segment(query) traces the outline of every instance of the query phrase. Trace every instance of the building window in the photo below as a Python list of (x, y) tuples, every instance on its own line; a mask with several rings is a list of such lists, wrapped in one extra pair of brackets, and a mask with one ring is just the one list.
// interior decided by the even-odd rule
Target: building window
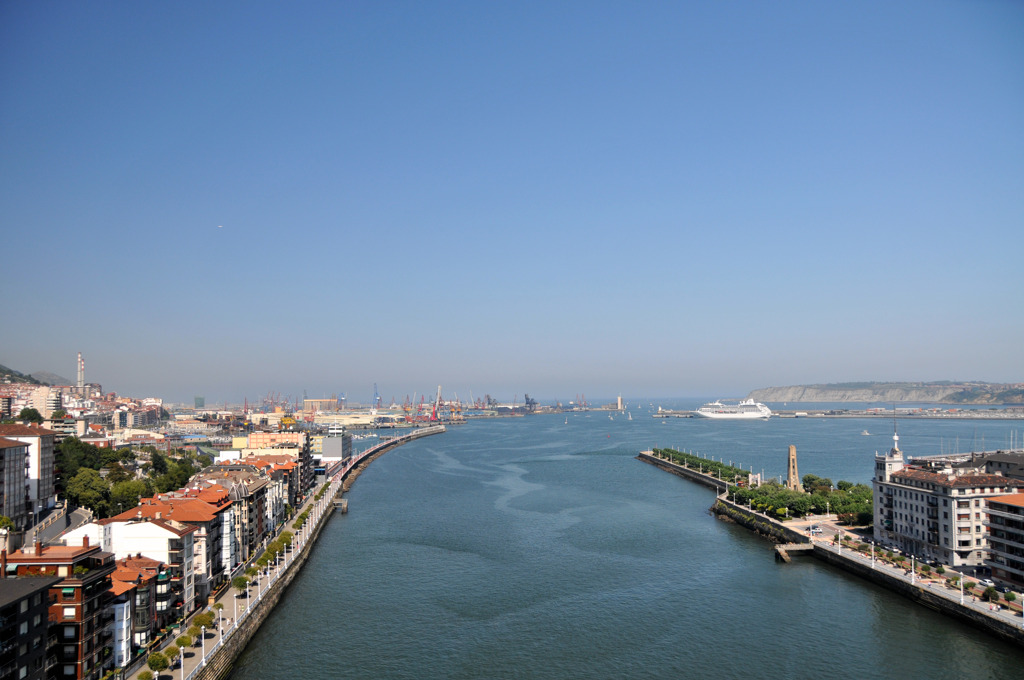
[(64, 629), (64, 635), (63, 633), (64, 638), (74, 638), (76, 630), (74, 626), (65, 626)]
[(71, 619), (75, 618), (75, 607), (63, 607), (63, 618), (67, 619)]

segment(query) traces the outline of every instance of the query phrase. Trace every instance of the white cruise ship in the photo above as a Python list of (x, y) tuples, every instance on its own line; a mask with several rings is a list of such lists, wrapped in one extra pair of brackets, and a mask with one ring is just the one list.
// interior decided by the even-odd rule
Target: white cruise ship
[(694, 412), (695, 416), (716, 419), (768, 419), (772, 414), (771, 410), (764, 404), (748, 399), (735, 404), (724, 404), (720, 401), (716, 401), (705, 404)]

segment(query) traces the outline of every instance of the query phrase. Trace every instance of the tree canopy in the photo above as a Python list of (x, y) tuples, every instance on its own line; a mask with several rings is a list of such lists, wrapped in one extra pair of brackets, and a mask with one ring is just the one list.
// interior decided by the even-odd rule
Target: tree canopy
[(42, 424), (44, 419), (38, 410), (32, 407), (25, 407), (18, 413), (18, 420), (29, 421), (38, 424)]

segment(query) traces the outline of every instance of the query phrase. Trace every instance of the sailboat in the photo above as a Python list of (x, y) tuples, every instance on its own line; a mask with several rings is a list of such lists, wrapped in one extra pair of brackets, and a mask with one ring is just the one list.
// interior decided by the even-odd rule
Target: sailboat
[(627, 413), (628, 417), (627, 420), (632, 420), (631, 412), (629, 412)]

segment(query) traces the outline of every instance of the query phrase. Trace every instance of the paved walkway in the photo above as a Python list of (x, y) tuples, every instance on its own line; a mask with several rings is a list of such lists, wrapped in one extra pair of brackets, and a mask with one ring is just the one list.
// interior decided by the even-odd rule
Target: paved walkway
[[(980, 599), (977, 594), (970, 591), (947, 587), (945, 576), (925, 577), (918, 573), (911, 573), (910, 568), (893, 566), (879, 558), (885, 551), (876, 546), (874, 559), (850, 548), (833, 545), (833, 535), (817, 535), (812, 538), (814, 543), (853, 560), (906, 582), (922, 590), (926, 589), (937, 595), (989, 617), (1006, 622), (1017, 627), (1024, 628), (1024, 618), (1004, 606), (993, 609), (993, 605)], [(974, 578), (960, 574), (960, 583)], [(945, 573), (960, 573), (947, 568)]]

